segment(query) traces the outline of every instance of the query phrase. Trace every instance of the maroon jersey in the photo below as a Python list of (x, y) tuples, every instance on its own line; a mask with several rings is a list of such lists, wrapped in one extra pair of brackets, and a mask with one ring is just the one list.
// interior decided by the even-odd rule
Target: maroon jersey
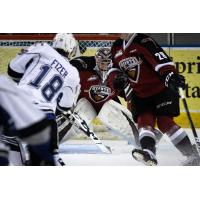
[[(112, 52), (113, 62), (114, 66), (127, 74), (131, 85), (135, 94), (138, 96), (143, 98), (151, 96), (158, 93), (162, 91), (165, 87), (164, 83), (160, 81), (159, 75), (163, 74), (167, 71), (175, 71), (174, 64), (169, 57), (164, 51), (153, 39), (148, 36), (144, 34), (133, 34), (129, 41), (126, 44), (125, 41), (121, 39), (115, 41), (112, 48)], [(110, 74), (109, 81), (110, 81), (114, 78), (115, 72)]]
[(79, 99), (81, 98), (85, 98), (92, 104), (94, 108), (97, 112), (98, 113), (105, 102), (111, 99), (115, 100), (115, 101), (119, 102), (119, 100), (117, 97), (117, 95), (114, 90), (109, 87), (108, 82), (106, 79), (103, 83), (102, 79), (101, 74), (96, 66), (96, 64), (95, 57), (86, 57), (82, 56), (74, 59), (70, 61), (71, 64), (77, 68), (80, 74), (81, 93), (79, 97)]

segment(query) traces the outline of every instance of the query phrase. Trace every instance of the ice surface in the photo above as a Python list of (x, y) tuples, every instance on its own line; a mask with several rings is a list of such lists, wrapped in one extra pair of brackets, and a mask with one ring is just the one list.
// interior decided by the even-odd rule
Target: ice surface
[[(102, 153), (96, 145), (92, 141), (88, 140), (70, 140), (60, 146), (60, 150), (61, 156), (65, 162), (69, 166), (137, 166), (144, 165), (134, 160), (131, 154), (132, 149), (134, 148), (133, 145), (128, 145), (126, 140), (103, 140), (102, 142), (106, 145), (110, 146), (112, 150), (112, 154), (106, 154)], [(185, 159), (176, 148), (172, 145), (167, 137), (163, 135), (163, 137), (157, 146), (157, 156), (158, 162), (160, 166), (179, 166)], [(186, 129), (187, 132), (192, 142), (194, 143), (193, 135), (190, 129)], [(199, 135), (200, 137), (200, 129), (197, 129)]]

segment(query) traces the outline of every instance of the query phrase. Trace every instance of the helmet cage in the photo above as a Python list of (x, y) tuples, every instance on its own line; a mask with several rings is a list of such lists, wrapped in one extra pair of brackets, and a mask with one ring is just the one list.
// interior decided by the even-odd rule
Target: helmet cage
[(96, 69), (103, 80), (104, 82), (107, 77), (107, 73), (108, 71), (112, 66), (111, 52), (110, 48), (101, 48), (99, 49), (98, 49), (95, 55), (96, 65)]
[[(104, 71), (108, 70), (107, 68), (110, 64), (112, 61), (111, 56), (111, 52), (110, 48), (101, 48), (99, 49), (98, 49), (95, 55), (96, 63), (96, 64), (99, 69), (100, 70)], [(101, 67), (102, 66), (104, 67)]]

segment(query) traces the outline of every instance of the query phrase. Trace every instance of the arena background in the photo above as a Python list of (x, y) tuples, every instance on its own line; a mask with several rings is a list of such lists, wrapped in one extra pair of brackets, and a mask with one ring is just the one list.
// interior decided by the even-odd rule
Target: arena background
[[(185, 33), (184, 34), (178, 33), (146, 33), (151, 36), (164, 48), (168, 55), (172, 58), (176, 65), (177, 70), (186, 77), (187, 87), (185, 93), (190, 111), (192, 115), (192, 118), (196, 127), (200, 127), (200, 34)], [(7, 34), (3, 33), (5, 34), (0, 34), (0, 73), (5, 74), (9, 62), (19, 51), (22, 48), (29, 46), (37, 41), (46, 41), (51, 44), (52, 39), (55, 34), (10, 34), (12, 33)], [(94, 55), (98, 47), (105, 46), (111, 46), (113, 41), (119, 36), (116, 34), (75, 34), (75, 36), (79, 42), (81, 51), (85, 55)], [(175, 119), (181, 126), (185, 127), (189, 127), (189, 123), (186, 116), (182, 102), (180, 102), (181, 108), (181, 115)], [(97, 120), (93, 123), (99, 123)], [(122, 103), (125, 104), (125, 103), (122, 99)]]

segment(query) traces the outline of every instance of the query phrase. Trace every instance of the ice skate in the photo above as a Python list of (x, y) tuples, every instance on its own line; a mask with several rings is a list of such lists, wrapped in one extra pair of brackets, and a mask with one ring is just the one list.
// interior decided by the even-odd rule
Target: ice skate
[(146, 149), (140, 150), (142, 149), (133, 149), (132, 154), (133, 158), (138, 161), (141, 162), (146, 165), (151, 166), (156, 166), (157, 164), (157, 160), (154, 153), (150, 150)]

